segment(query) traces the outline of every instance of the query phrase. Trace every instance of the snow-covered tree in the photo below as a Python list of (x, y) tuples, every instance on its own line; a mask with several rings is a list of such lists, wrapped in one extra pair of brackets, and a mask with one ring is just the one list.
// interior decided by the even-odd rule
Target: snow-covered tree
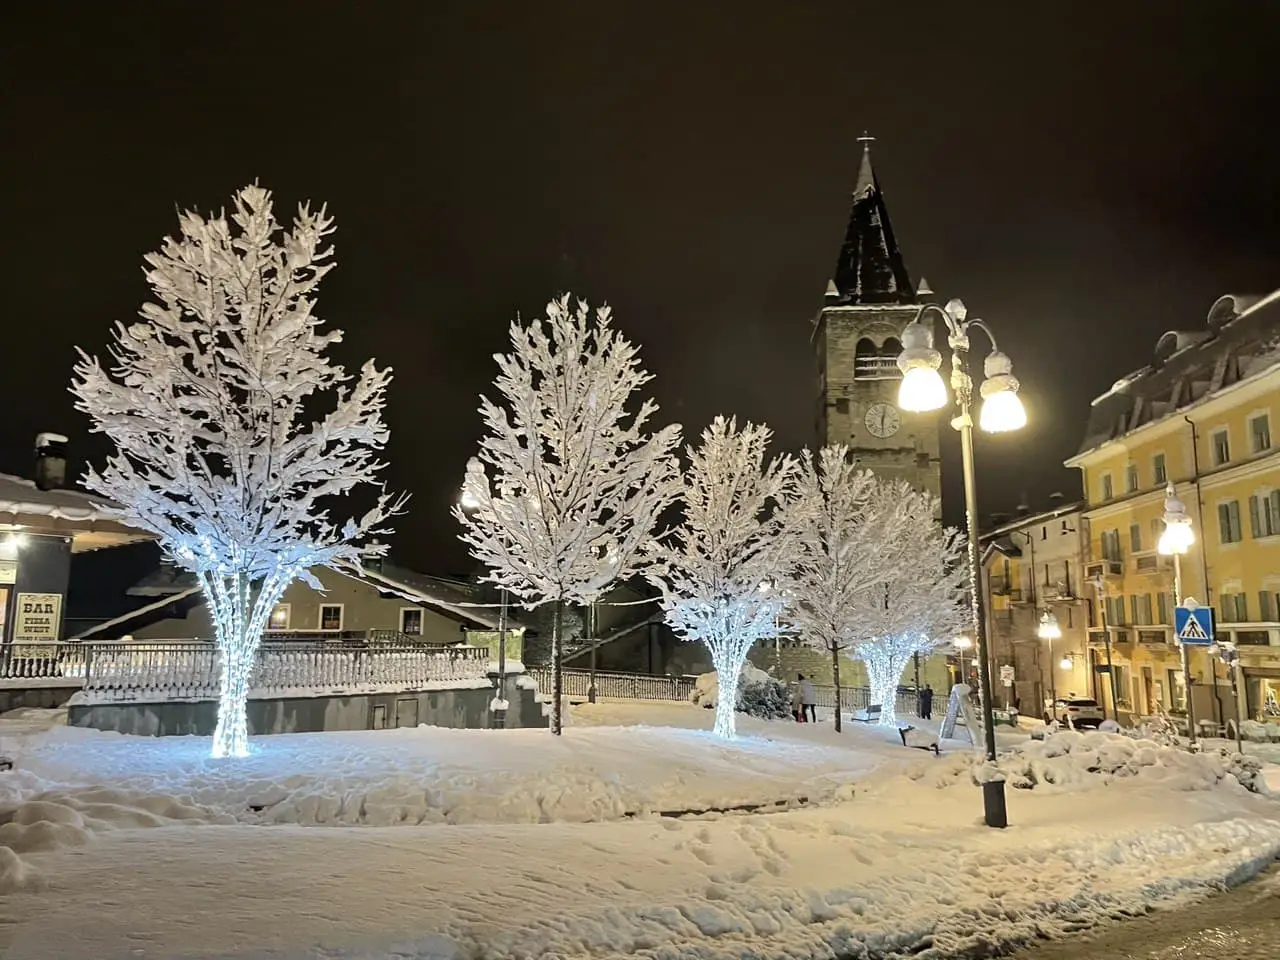
[[(362, 540), (388, 531), (385, 523), (404, 502), (388, 495), (377, 479), (388, 434), (382, 415), (391, 372), (367, 362), (355, 377), (325, 355), (342, 333), (319, 330), (322, 322), (313, 312), (318, 284), (333, 266), (330, 216), (302, 204), (288, 232), (275, 220), (270, 192), (254, 184), (233, 196), (231, 216), (182, 213), (179, 238), (166, 237), (159, 251), (146, 255), (146, 276), (156, 298), (140, 307), (141, 322), (115, 325), (109, 366), (81, 351), (71, 389), (80, 409), (115, 448), (103, 470), (88, 469), (83, 485), (120, 503), (122, 521), (155, 533), (168, 556), (197, 576), (212, 612), (220, 655), (220, 692), (213, 756), (243, 756), (248, 752), (246, 712), (249, 679), (267, 619), (288, 584), (297, 577), (320, 589), (309, 568), (362, 559), (379, 546), (362, 548)], [(334, 520), (329, 513), (335, 501), (360, 486), (374, 486), (373, 506), (358, 519)]]
[(936, 520), (938, 501), (931, 494), (913, 489), (906, 482), (888, 483), (879, 480), (871, 508), (873, 513), (892, 510), (896, 558), (888, 567), (893, 573), (858, 594), (858, 618), (863, 636), (851, 651), (867, 668), (872, 702), (881, 704), (880, 724), (894, 724), (896, 692), (905, 667), (915, 653), (925, 654), (948, 642), (967, 627), (971, 613), (964, 604), (968, 583), (965, 542), (957, 530), (942, 527)]
[(666, 618), (674, 631), (690, 641), (703, 641), (711, 654), (718, 681), (715, 732), (722, 737), (734, 737), (738, 681), (748, 653), (758, 638), (775, 635), (783, 604), (782, 592), (769, 586), (791, 563), (792, 547), (782, 525), (778, 507), (793, 495), (797, 463), (787, 455), (764, 460), (771, 432), (765, 425), (746, 424), (740, 431), (734, 420), (718, 417), (702, 434), (700, 445), (688, 449), (689, 466), (685, 475), (684, 522), (656, 549), (660, 562), (648, 575), (661, 591)]
[(481, 397), (480, 412), (490, 432), (481, 440), (479, 458), (468, 464), (463, 503), (454, 510), (473, 556), (488, 569), (487, 580), (506, 587), (522, 601), (553, 604), (553, 733), (560, 734), (562, 724), (562, 614), (566, 603), (587, 604), (597, 600), (614, 581), (631, 576), (646, 563), (646, 551), (662, 512), (679, 497), (678, 425), (646, 432), (657, 405), (650, 399), (628, 412), (636, 392), (652, 378), (639, 365), (637, 349), (612, 327), (609, 308), (601, 307), (592, 315), (584, 301), (571, 309), (568, 295), (548, 304), (546, 321), (511, 325), (512, 353), (496, 356), (500, 372), (495, 385), (506, 405)]
[[(876, 479), (870, 471), (857, 468), (844, 444), (822, 448), (816, 456), (803, 450), (798, 475), (796, 497), (782, 508), (782, 522), (796, 543), (796, 558), (784, 587), (791, 601), (787, 609), (787, 621), (798, 629), (803, 642), (830, 654), (838, 704), (841, 685), (840, 665), (842, 655), (867, 636), (863, 613), (867, 592), (895, 576), (901, 559), (900, 527), (908, 518), (891, 496), (897, 488)], [(841, 711), (835, 710), (835, 730), (841, 730)]]

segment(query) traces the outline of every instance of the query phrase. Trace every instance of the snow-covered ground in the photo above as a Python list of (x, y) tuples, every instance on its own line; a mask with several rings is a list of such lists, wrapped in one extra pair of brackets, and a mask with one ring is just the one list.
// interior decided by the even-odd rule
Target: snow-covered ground
[[(1107, 919), (1184, 902), (1251, 875), (1280, 853), (1280, 801), (1246, 792), (1217, 757), (1200, 757), (1104, 734), (1065, 734), (1021, 748), (1000, 763), (1010, 780), (1010, 830), (984, 828), (971, 753), (950, 743), (940, 759), (903, 747), (893, 731), (742, 721), (747, 738), (727, 746), (707, 734), (712, 712), (681, 705), (602, 704), (578, 709), (563, 740), (546, 733), (419, 730), (262, 738), (247, 762), (204, 760), (205, 742), (123, 737), (47, 726), (40, 717), (0, 724), (0, 751), (16, 758), (16, 769), (0, 776), (0, 954), (12, 960), (191, 957), (260, 958), (700, 957), (868, 957), (977, 955), (985, 945), (1059, 936)], [(778, 813), (668, 817), (651, 813), (803, 798), (811, 805)]]

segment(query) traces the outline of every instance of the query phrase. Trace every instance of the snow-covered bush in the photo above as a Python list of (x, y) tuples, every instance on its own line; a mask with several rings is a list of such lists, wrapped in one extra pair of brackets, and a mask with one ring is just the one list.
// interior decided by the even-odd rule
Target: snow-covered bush
[(756, 718), (770, 720), (791, 717), (791, 699), (790, 692), (785, 684), (775, 678), (766, 676), (762, 681), (741, 683), (739, 689), (736, 707), (737, 711)]
[[(738, 682), (737, 696), (734, 711), (763, 719), (778, 719), (791, 716), (791, 697), (787, 685), (747, 661), (743, 666)], [(717, 707), (719, 702), (719, 686), (717, 673), (713, 671), (698, 676), (689, 701), (709, 709)]]

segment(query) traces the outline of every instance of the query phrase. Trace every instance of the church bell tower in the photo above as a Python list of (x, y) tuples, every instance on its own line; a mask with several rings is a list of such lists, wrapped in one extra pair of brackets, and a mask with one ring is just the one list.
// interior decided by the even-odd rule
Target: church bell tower
[(894, 237), (884, 198), (871, 164), (871, 137), (860, 138), (864, 148), (844, 241), (814, 332), (819, 378), (817, 428), (819, 445), (846, 444), (859, 464), (887, 478), (905, 479), (915, 487), (941, 496), (938, 413), (911, 413), (897, 408), (897, 394), (902, 375), (897, 366), (903, 329), (917, 314), (922, 297), (931, 293), (923, 282), (917, 287), (912, 282)]

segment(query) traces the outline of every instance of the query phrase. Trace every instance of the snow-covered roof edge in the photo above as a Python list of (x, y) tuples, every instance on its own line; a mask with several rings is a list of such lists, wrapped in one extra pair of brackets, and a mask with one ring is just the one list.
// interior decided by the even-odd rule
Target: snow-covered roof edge
[(155, 601), (112, 619), (96, 625), (68, 639), (73, 641), (84, 640), (92, 635), (120, 625), (181, 600), (199, 592), (202, 588), (197, 585), (173, 594), (167, 594)]

